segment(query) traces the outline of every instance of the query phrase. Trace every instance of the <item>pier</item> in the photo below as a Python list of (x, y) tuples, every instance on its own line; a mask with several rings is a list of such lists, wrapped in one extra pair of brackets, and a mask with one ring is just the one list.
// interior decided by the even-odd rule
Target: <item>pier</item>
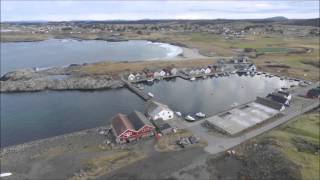
[(125, 80), (124, 79), (123, 77), (122, 80), (125, 84), (127, 88), (136, 94), (140, 97), (145, 101), (147, 101), (151, 98), (149, 96), (139, 89), (134, 85), (132, 83)]

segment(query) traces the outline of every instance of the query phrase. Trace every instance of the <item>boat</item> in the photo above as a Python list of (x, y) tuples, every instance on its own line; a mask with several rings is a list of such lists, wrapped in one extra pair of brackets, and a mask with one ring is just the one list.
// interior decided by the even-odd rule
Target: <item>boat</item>
[(6, 173), (2, 173), (1, 172), (0, 177), (7, 177), (12, 175), (12, 173), (10, 172)]
[(196, 79), (195, 77), (191, 77), (190, 80), (193, 81)]
[(144, 86), (140, 84), (138, 84), (137, 87), (138, 89), (143, 90), (144, 88)]
[(148, 92), (148, 96), (152, 98), (155, 96), (150, 92)]
[(202, 75), (203, 79), (204, 79), (208, 78), (207, 77), (205, 74), (203, 77)]
[(148, 78), (147, 81), (149, 82), (153, 82), (155, 80), (152, 78)]
[(181, 112), (177, 112), (179, 111), (175, 112), (177, 115), (181, 117), (182, 116)]
[(233, 102), (235, 103), (231, 104), (231, 107), (235, 107), (239, 104), (237, 102)]
[(185, 120), (192, 122), (195, 121), (195, 118), (189, 115), (188, 114), (185, 118)]
[(196, 117), (203, 118), (207, 116), (204, 114), (205, 113), (199, 112), (194, 115), (198, 116)]

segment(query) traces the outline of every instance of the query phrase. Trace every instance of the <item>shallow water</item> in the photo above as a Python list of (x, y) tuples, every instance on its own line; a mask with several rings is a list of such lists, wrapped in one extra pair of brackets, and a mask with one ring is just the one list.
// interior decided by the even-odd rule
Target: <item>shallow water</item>
[(82, 41), (66, 39), (61, 40), (55, 39), (36, 42), (25, 42), (1, 43), (1, 74), (14, 70), (23, 68), (34, 67), (42, 68), (44, 67), (63, 66), (71, 64), (75, 64), (90, 63), (102, 61), (132, 61), (141, 60), (164, 59), (169, 59), (174, 57), (181, 53), (182, 49), (176, 46), (162, 43), (154, 43), (147, 41), (137, 40), (131, 41), (111, 42), (96, 40), (90, 40)]

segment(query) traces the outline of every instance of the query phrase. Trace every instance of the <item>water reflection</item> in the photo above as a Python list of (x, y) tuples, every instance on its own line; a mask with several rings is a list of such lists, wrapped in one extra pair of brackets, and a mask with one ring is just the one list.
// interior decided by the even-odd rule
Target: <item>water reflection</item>
[(231, 75), (231, 76), (215, 78), (214, 77), (206, 79), (200, 79), (196, 81), (187, 81), (179, 78), (169, 81), (160, 81), (156, 82), (152, 85), (147, 85), (144, 89), (145, 92), (150, 92), (155, 95), (155, 99), (168, 105), (174, 110), (182, 112), (184, 114), (193, 114), (200, 111), (205, 113), (208, 115), (212, 115), (229, 108), (230, 108), (233, 103), (242, 104), (254, 100), (258, 96), (265, 96), (269, 93), (284, 86), (287, 87), (296, 82), (290, 82), (286, 80), (281, 80), (277, 77), (271, 77), (271, 78), (260, 75), (250, 76)]

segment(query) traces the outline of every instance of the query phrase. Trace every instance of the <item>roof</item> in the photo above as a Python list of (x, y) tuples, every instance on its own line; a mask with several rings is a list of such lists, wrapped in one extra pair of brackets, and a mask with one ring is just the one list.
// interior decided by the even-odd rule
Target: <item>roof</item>
[(129, 129), (132, 130), (137, 131), (143, 127), (145, 125), (153, 126), (148, 120), (141, 112), (137, 111), (133, 111), (130, 115), (126, 116), (126, 115), (120, 113), (115, 116), (112, 120), (112, 125), (116, 132), (117, 136), (118, 136), (124, 132)]
[(143, 126), (148, 125), (152, 126), (150, 122), (148, 120), (141, 112), (137, 111), (133, 111), (132, 113), (128, 115), (128, 118), (135, 130), (137, 131), (143, 127)]
[(274, 101), (278, 102), (282, 104), (286, 104), (288, 100), (287, 99), (286, 97), (281, 94), (277, 93), (274, 93), (270, 94), (266, 97)]
[(263, 105), (270, 107), (277, 110), (281, 110), (283, 106), (284, 105), (280, 103), (267, 98), (259, 97), (257, 97), (256, 101), (254, 102), (256, 102)]
[(153, 121), (153, 123), (160, 131), (164, 131), (163, 130), (171, 128), (171, 126), (163, 120), (162, 119), (158, 119), (158, 120)]
[(286, 96), (286, 97), (290, 95), (290, 93), (285, 91), (279, 91), (276, 93), (281, 94), (282, 94)]
[(150, 99), (147, 103), (146, 107), (145, 108), (145, 112), (148, 114), (155, 112), (159, 112), (164, 109), (169, 109), (168, 106), (159, 102), (151, 100)]
[(310, 96), (320, 96), (320, 89), (318, 88), (313, 88), (315, 89), (311, 89), (306, 93)]
[(117, 135), (119, 135), (126, 131), (128, 129), (129, 129), (133, 130), (134, 128), (132, 124), (130, 122), (126, 115), (120, 113), (116, 115), (112, 120), (112, 122), (111, 122), (114, 129)]

